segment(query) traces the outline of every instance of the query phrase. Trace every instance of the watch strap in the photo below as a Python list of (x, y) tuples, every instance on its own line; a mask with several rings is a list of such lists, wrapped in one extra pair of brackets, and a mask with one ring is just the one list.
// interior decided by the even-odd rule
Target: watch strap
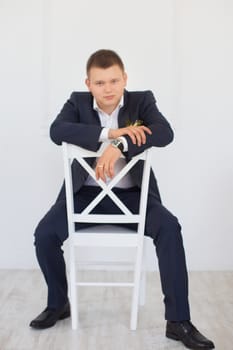
[(114, 146), (112, 147), (118, 148), (122, 153), (124, 149), (124, 145), (122, 141), (123, 140), (117, 139), (113, 139), (115, 140), (111, 141), (111, 144)]

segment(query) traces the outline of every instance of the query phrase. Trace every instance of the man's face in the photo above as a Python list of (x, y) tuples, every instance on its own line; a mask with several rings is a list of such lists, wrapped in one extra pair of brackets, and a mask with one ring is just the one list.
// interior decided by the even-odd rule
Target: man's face
[(86, 80), (86, 84), (89, 90), (92, 94), (96, 100), (98, 107), (105, 112), (109, 114), (116, 108), (119, 103), (124, 91), (126, 84), (127, 80), (127, 76), (118, 65), (114, 65), (105, 69), (94, 67), (90, 69), (88, 77)]

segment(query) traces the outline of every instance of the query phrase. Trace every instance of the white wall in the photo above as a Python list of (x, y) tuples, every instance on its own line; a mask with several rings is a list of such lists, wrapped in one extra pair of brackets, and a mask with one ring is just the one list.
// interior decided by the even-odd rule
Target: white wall
[[(0, 224), (1, 243), (0, 248), (0, 268), (29, 268), (37, 266), (33, 246), (33, 231), (39, 219), (54, 201), (63, 177), (61, 150), (51, 143), (47, 135), (48, 127), (72, 91), (85, 89), (84, 83), (86, 58), (95, 50), (101, 48), (111, 48), (119, 52), (125, 62), (129, 78), (128, 89), (152, 89), (158, 101), (158, 106), (173, 125), (176, 135), (174, 143), (163, 149), (158, 149), (155, 153), (154, 165), (165, 205), (178, 216), (183, 226), (183, 234), (189, 269), (232, 269), (233, 223), (232, 219), (233, 197), (232, 131), (233, 103), (232, 93), (233, 71), (232, 65), (233, 59), (233, 2), (229, 0), (156, 0), (111, 2), (106, 0), (93, 1), (17, 0), (3, 0), (0, 4), (1, 61), (0, 72), (0, 115), (1, 119), (0, 144), (1, 171), (0, 194), (1, 219)], [(150, 246), (150, 262), (154, 261), (153, 250)]]

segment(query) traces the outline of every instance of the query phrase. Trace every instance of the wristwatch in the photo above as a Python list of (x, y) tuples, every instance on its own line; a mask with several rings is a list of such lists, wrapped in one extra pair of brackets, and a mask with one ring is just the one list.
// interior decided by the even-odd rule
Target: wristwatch
[(124, 146), (122, 140), (118, 139), (115, 139), (111, 141), (112, 146), (119, 149), (122, 153), (124, 149)]

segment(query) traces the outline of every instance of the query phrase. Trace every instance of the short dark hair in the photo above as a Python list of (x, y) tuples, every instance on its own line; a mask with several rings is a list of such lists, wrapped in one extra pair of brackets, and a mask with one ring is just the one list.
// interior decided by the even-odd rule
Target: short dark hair
[(87, 62), (86, 69), (87, 75), (89, 74), (90, 70), (92, 67), (96, 67), (105, 69), (110, 67), (114, 65), (118, 65), (124, 72), (124, 65), (122, 60), (118, 54), (114, 51), (110, 50), (102, 49), (93, 53), (89, 58)]

